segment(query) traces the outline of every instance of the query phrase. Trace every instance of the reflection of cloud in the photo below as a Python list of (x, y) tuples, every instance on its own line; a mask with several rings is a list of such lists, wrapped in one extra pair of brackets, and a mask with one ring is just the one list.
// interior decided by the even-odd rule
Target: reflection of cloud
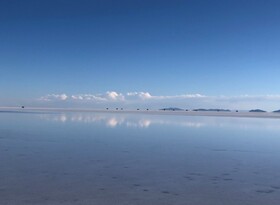
[(110, 127), (116, 127), (118, 123), (118, 121), (114, 118), (112, 118), (108, 120), (106, 124)]
[(146, 128), (150, 126), (152, 122), (151, 120), (141, 120), (137, 121), (134, 122), (132, 121), (127, 121), (126, 124), (127, 127), (135, 127)]
[(122, 125), (125, 120), (123, 118), (119, 118), (113, 117), (111, 118), (109, 118), (104, 121), (106, 121), (106, 125), (110, 127), (114, 127)]
[(149, 127), (152, 122), (150, 121), (152, 120), (141, 120), (139, 121), (140, 127)]
[(62, 115), (57, 115), (53, 116), (52, 114), (52, 116), (46, 115), (40, 115), (41, 118), (44, 119), (57, 122), (65, 122), (69, 120), (67, 116), (64, 114), (60, 114)]
[(139, 128), (147, 128), (151, 126), (153, 124), (170, 125), (174, 125), (188, 127), (199, 128), (205, 125), (203, 122), (190, 121), (190, 119), (186, 120), (182, 120), (176, 121), (168, 119), (170, 118), (163, 119), (165, 118), (160, 118), (148, 116), (139, 116), (137, 117), (129, 115), (116, 115), (98, 114), (90, 114), (82, 113), (72, 114), (66, 113), (68, 114), (62, 113), (64, 114), (56, 115), (41, 115), (41, 118), (52, 121), (63, 122), (68, 122), (91, 123), (102, 123), (109, 127), (113, 128), (119, 126), (123, 126)]
[(169, 125), (175, 125), (185, 127), (199, 128), (205, 126), (206, 124), (202, 122), (197, 122), (194, 120), (190, 120), (189, 118), (187, 119), (177, 121), (165, 119), (161, 119), (152, 121), (150, 122), (154, 124)]
[(280, 128), (279, 120), (272, 119), (246, 118), (207, 117), (197, 116), (170, 116), (152, 115), (122, 114), (94, 113), (70, 113), (66, 113), (56, 114), (39, 114), (40, 118), (45, 120), (64, 123), (88, 123), (103, 124), (108, 127), (113, 128), (123, 126), (134, 128), (147, 128), (153, 125), (169, 126), (186, 127), (197, 129), (204, 127), (228, 128), (232, 128), (234, 127), (239, 129), (248, 130), (252, 129), (256, 130), (261, 129), (275, 130), (279, 130)]
[(67, 121), (67, 117), (64, 115), (63, 114), (60, 118), (60, 121), (63, 122)]
[(183, 126), (190, 127), (199, 128), (205, 125), (206, 124), (195, 122), (186, 122), (182, 123)]

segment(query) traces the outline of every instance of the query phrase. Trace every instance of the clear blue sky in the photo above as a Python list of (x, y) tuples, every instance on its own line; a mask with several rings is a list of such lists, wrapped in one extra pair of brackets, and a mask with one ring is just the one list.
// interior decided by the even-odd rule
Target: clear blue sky
[(244, 95), (263, 95), (280, 93), (280, 14), (280, 0), (187, 0), (183, 1), (169, 0), (46, 0), (0, 0), (0, 100), (5, 101), (12, 99), (34, 99), (47, 94), (56, 93), (76, 94), (85, 93), (104, 93), (108, 91), (124, 92), (143, 91), (158, 95), (177, 95), (187, 93), (197, 93), (214, 96), (223, 95), (229, 96)]

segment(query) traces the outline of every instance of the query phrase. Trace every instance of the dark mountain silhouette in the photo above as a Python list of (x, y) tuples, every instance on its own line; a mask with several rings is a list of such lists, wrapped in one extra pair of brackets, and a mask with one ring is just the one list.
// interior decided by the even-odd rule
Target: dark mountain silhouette
[(250, 112), (266, 112), (266, 111), (259, 109), (254, 109), (252, 110), (248, 111)]
[(159, 110), (168, 111), (183, 111), (183, 109), (174, 107), (171, 107), (167, 108), (163, 108)]

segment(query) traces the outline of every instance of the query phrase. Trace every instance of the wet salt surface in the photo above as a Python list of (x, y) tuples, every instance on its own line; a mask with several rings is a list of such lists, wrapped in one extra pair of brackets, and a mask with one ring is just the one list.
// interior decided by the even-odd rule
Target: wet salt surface
[(44, 113), (0, 113), (0, 204), (91, 204), (106, 205), (145, 204), (152, 205), (159, 204), (198, 205), (241, 204), (253, 205), (263, 204), (278, 205), (280, 200), (280, 121), (276, 119), (259, 119), (211, 117), (168, 116), (131, 115), (127, 114), (77, 113)]

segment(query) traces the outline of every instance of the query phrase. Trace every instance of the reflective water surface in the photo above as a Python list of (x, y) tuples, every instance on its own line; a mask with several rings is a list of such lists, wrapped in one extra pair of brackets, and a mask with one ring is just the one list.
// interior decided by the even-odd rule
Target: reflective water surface
[(201, 117), (157, 115), (93, 113), (80, 113), (76, 112), (60, 113), (34, 113), (0, 112), (0, 204), (49, 204), (53, 205), (60, 204), (132, 205), (136, 204), (155, 205), (159, 204), (192, 205), (233, 205), (244, 204), (248, 205), (279, 204), (280, 198), (280, 120), (274, 119), (233, 118), (219, 117)]

